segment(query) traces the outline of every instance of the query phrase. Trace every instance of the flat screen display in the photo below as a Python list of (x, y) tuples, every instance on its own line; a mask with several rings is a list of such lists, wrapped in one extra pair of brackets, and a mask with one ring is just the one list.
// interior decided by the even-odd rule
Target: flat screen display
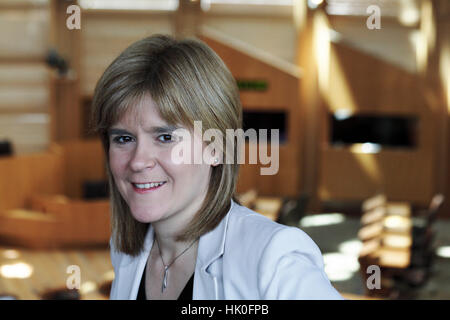
[(270, 141), (271, 133), (271, 129), (279, 129), (279, 143), (285, 143), (287, 139), (286, 113), (277, 111), (243, 111), (243, 130), (245, 131), (251, 128), (255, 129), (258, 135), (258, 142), (259, 140), (259, 129), (267, 129), (268, 142)]
[(418, 118), (414, 116), (401, 116), (359, 115), (339, 116), (339, 114), (331, 114), (329, 119), (330, 121), (330, 141), (333, 146), (348, 145), (359, 143), (371, 143), (380, 145), (381, 147), (400, 148), (413, 148), (417, 147)]

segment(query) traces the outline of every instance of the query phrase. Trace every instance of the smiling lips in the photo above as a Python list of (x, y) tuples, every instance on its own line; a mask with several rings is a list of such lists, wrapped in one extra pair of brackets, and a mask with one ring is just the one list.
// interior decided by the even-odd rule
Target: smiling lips
[(162, 181), (160, 182), (142, 183), (132, 183), (133, 188), (136, 192), (141, 193), (142, 193), (158, 189), (159, 188), (166, 183), (166, 181)]

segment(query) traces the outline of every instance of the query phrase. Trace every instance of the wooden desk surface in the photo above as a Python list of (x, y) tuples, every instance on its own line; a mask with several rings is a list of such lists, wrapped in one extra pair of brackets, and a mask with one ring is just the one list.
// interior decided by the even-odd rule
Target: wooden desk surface
[(109, 249), (105, 248), (96, 249), (42, 250), (36, 250), (13, 247), (0, 246), (0, 295), (14, 295), (17, 299), (34, 300), (41, 299), (41, 295), (44, 291), (52, 289), (66, 288), (67, 279), (73, 274), (67, 272), (67, 268), (72, 265), (76, 265), (80, 267), (81, 289), (80, 287), (81, 299), (86, 300), (103, 300), (108, 298), (99, 292), (98, 287), (114, 277), (113, 270), (110, 260), (110, 256)]

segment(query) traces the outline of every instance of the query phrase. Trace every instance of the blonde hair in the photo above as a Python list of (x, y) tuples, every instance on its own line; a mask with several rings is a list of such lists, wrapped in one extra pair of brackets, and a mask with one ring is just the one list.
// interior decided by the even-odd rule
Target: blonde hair
[[(191, 129), (196, 121), (202, 121), (202, 130), (219, 129), (225, 138), (226, 129), (237, 129), (242, 127), (242, 109), (235, 79), (217, 54), (204, 43), (196, 39), (177, 40), (165, 35), (154, 35), (135, 42), (119, 55), (106, 70), (98, 82), (94, 92), (92, 116), (92, 129), (100, 135), (106, 155), (111, 199), (111, 222), (114, 247), (121, 252), (131, 255), (137, 255), (142, 249), (148, 225), (134, 219), (127, 204), (117, 189), (109, 167), (109, 144), (108, 129), (148, 94), (158, 106), (161, 117), (170, 125), (183, 125)], [(208, 190), (202, 206), (185, 230), (178, 236), (178, 240), (196, 239), (216, 227), (228, 211), (235, 191), (239, 166), (236, 158), (232, 165), (224, 163), (212, 167)], [(234, 158), (237, 154), (237, 144), (235, 140)], [(226, 149), (222, 155), (226, 158)]]

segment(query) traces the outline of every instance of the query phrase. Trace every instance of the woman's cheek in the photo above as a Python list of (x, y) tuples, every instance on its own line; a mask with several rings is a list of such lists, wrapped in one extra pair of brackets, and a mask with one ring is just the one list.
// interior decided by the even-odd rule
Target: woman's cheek
[(161, 150), (160, 150), (158, 158), (159, 162), (167, 166), (172, 166), (176, 165), (175, 157), (174, 154), (175, 152), (174, 147), (175, 145), (172, 146)]
[(113, 175), (116, 176), (120, 175), (120, 173), (124, 172), (126, 168), (127, 159), (125, 154), (116, 150), (112, 150), (114, 151), (110, 151), (109, 157), (110, 155), (109, 163), (110, 161), (110, 168), (112, 172)]

